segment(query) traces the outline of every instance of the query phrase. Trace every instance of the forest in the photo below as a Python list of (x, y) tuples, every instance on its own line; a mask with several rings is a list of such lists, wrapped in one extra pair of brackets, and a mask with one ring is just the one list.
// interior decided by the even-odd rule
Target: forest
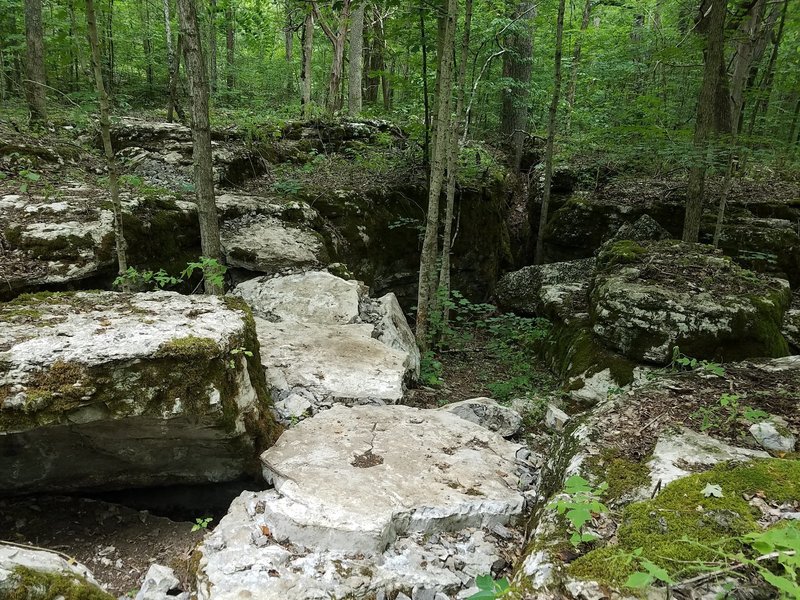
[(0, 600), (535, 600), (800, 598), (800, 99), (800, 2), (789, 0), (0, 0)]

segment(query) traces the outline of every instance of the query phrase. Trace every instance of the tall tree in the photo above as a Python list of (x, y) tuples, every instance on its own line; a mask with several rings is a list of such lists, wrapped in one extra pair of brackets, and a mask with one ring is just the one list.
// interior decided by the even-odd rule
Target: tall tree
[(561, 65), (562, 55), (565, 0), (560, 0), (558, 10), (554, 66), (554, 86), (548, 116), (548, 129), (545, 153), (545, 169), (539, 225), (536, 242), (535, 257), (535, 264), (543, 264), (543, 250), (544, 234), (548, 217), (552, 183), (553, 163), (553, 158), (557, 121), (557, 111), (561, 88), (562, 70)]
[(311, 96), (313, 75), (312, 66), (314, 26), (314, 12), (309, 8), (305, 14), (302, 32), (302, 58), (301, 81), (302, 92), (301, 99), (301, 108), (303, 119), (310, 119), (312, 112)]
[[(194, 175), (195, 194), (199, 220), (203, 256), (221, 261), (221, 253), (218, 218), (215, 204), (209, 116), (209, 86), (205, 60), (202, 52), (200, 28), (198, 22), (195, 0), (177, 0), (185, 61), (185, 69), (189, 85), (191, 103)], [(219, 294), (223, 292), (221, 288), (206, 280), (205, 289), (206, 294)]]
[(350, 116), (358, 116), (362, 109), (363, 52), (365, 7), (365, 2), (361, 0), (352, 15), (352, 21), (350, 35), (349, 68), (348, 79), (348, 107)]
[(230, 91), (234, 89), (236, 80), (235, 75), (235, 14), (233, 0), (226, 0), (225, 18), (226, 28), (226, 89)]
[(118, 264), (118, 274), (123, 275), (127, 270), (127, 246), (123, 230), (122, 207), (119, 196), (119, 191), (117, 167), (110, 132), (110, 104), (103, 79), (102, 66), (98, 36), (94, 0), (86, 0), (87, 34), (90, 46), (93, 71), (100, 110), (100, 124), (101, 134), (108, 172), (108, 182), (114, 216), (114, 226), (116, 249)]
[(572, 111), (574, 106), (582, 51), (582, 44), (584, 32), (587, 30), (590, 21), (592, 0), (585, 0), (584, 4), (579, 32), (574, 44), (572, 60), (570, 68), (570, 77), (566, 93), (566, 103), (567, 101), (565, 129), (568, 136), (571, 129), (571, 121)]
[[(438, 287), (443, 298), (449, 298), (451, 291), (451, 267), (452, 227), (454, 219), (455, 196), (458, 170), (460, 143), (460, 132), (464, 122), (464, 107), (466, 67), (468, 61), (473, 5), (473, 0), (465, 0), (465, 9), (464, 28), (458, 66), (456, 85), (456, 107), (452, 117), (452, 125), (450, 129), (450, 141), (448, 153), (447, 172), (446, 204), (442, 240), (442, 252)], [(442, 307), (442, 316), (445, 323), (450, 318), (446, 308)]]
[[(169, 75), (168, 88), (168, 98), (167, 121), (172, 122), (174, 117), (172, 113), (177, 112), (179, 120), (183, 121), (185, 117), (178, 101), (177, 94), (177, 82), (179, 73), (180, 55), (180, 46), (176, 53), (173, 47), (170, 8), (170, 0), (163, 0), (163, 9), (165, 28), (165, 38), (167, 51)], [(181, 46), (180, 38), (177, 45)]]
[(440, 28), (442, 40), (440, 44), (441, 51), (437, 71), (437, 89), (441, 90), (437, 102), (437, 123), (441, 125), (435, 133), (432, 148), (426, 223), (420, 262), (418, 289), (416, 332), (416, 339), (421, 348), (428, 349), (430, 342), (429, 336), (430, 314), (434, 303), (436, 286), (440, 200), (448, 154), (448, 132), (450, 120), (453, 55), (458, 4), (458, 0), (447, 0), (444, 27)]
[(209, 17), (209, 35), (210, 57), (209, 63), (210, 79), (210, 84), (211, 92), (217, 92), (218, 75), (217, 56), (218, 52), (216, 19), (217, 15), (217, 0), (210, 0)]
[(287, 82), (286, 86), (287, 98), (291, 98), (293, 93), (294, 85), (293, 57), (294, 43), (294, 37), (295, 25), (293, 19), (294, 13), (291, 6), (290, 0), (286, 0), (285, 5), (285, 22), (283, 31), (284, 35), (284, 44), (287, 75)]
[(511, 31), (505, 40), (506, 49), (502, 56), (504, 84), (501, 93), (501, 131), (509, 142), (513, 152), (514, 170), (519, 171), (528, 118), (528, 98), (532, 68), (533, 36), (532, 26), (535, 15), (535, 4), (530, 0), (521, 0), (516, 4)]
[(312, 0), (312, 6), (316, 18), (332, 46), (332, 57), (326, 105), (329, 112), (334, 112), (341, 109), (341, 99), (340, 88), (342, 81), (345, 45), (350, 13), (351, 0), (342, 0), (341, 7), (338, 12), (334, 9), (338, 23), (335, 30), (324, 20), (316, 1)]
[(727, 76), (724, 55), (724, 36), (727, 6), (727, 0), (704, 0), (696, 30), (706, 36), (703, 77), (696, 109), (694, 138), (695, 164), (689, 169), (685, 218), (682, 239), (686, 242), (698, 242), (704, 197), (706, 171), (709, 163), (710, 145), (712, 134), (730, 130), (730, 104), (728, 94)]
[(26, 73), (25, 92), (32, 123), (41, 123), (47, 121), (45, 59), (44, 34), (42, 15), (42, 0), (25, 0), (24, 13), (25, 20), (26, 54)]

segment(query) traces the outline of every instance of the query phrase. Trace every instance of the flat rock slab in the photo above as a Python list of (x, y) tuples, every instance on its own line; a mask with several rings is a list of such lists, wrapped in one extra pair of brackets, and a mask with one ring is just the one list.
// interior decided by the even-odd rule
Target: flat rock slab
[(517, 486), (520, 479), (516, 453), (520, 447), (477, 425), (446, 412), (421, 410), (403, 406), (360, 406), (349, 409), (339, 406), (321, 413), (284, 433), (276, 444), (262, 455), (265, 479), (272, 481), (279, 496), (265, 508), (265, 518), (275, 537), (311, 548), (323, 548), (348, 553), (379, 554), (399, 535), (409, 532), (431, 533), (506, 523), (524, 510), (525, 498)]
[(256, 436), (269, 436), (270, 418), (252, 317), (240, 300), (162, 292), (136, 294), (78, 292), (24, 297), (0, 306), (0, 490), (5, 493), (123, 487), (229, 480), (246, 474)]
[(521, 542), (518, 532), (505, 526), (524, 514), (528, 493), (517, 485), (532, 475), (526, 462), (516, 459), (521, 446), (507, 441), (495, 433), (446, 412), (395, 406), (336, 407), (321, 413), (284, 432), (277, 444), (262, 454), (265, 476), (274, 483), (275, 489), (243, 493), (201, 547), (198, 594), (202, 600), (228, 600), (263, 597), (288, 599), (369, 598), (415, 588), (420, 598), (434, 598), (436, 593), (465, 597), (476, 576), (492, 572), (492, 565), (503, 556), (503, 547)]
[(377, 300), (368, 297), (366, 288), (358, 282), (345, 280), (322, 270), (282, 276), (256, 278), (239, 284), (233, 292), (251, 306), (255, 315), (263, 365), (279, 417), (288, 423), (307, 413), (315, 413), (336, 403), (355, 404), (395, 404), (404, 397), (407, 382), (416, 377), (419, 371), (419, 353), (412, 333), (395, 298), (391, 293)]
[[(104, 592), (92, 575), (88, 568), (81, 564), (74, 561), (68, 561), (65, 556), (54, 552), (23, 547), (5, 543), (0, 543), (0, 597), (23, 597), (32, 598), (41, 597), (42, 591), (35, 586), (28, 584), (17, 575), (16, 569), (25, 569), (33, 571), (39, 574), (70, 579), (77, 593), (97, 598), (105, 597)], [(113, 596), (107, 595), (108, 600), (112, 600)]]

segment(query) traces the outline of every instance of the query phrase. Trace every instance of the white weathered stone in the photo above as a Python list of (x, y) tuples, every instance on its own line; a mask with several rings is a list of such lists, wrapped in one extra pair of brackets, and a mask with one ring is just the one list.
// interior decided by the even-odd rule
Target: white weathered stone
[(408, 367), (415, 379), (419, 376), (421, 359), (415, 336), (411, 329), (399, 303), (394, 293), (389, 293), (377, 300), (381, 309), (379, 318), (376, 324), (377, 338), (390, 347), (405, 352), (408, 356)]
[(399, 589), (414, 590), (412, 597), (452, 598), (471, 586), (476, 576), (489, 573), (507, 544), (521, 542), (520, 534), (508, 529), (511, 541), (477, 528), (507, 522), (524, 511), (525, 494), (516, 487), (523, 467), (514, 458), (521, 446), (505, 441), (498, 435), (448, 413), (400, 406), (332, 408), (286, 431), (275, 447), (264, 453), (265, 475), (275, 483), (275, 489), (242, 493), (201, 547), (202, 556), (198, 576), (199, 600), (231, 600), (249, 597), (297, 600), (360, 597), (394, 597)]
[(765, 452), (732, 446), (709, 436), (682, 427), (677, 433), (666, 433), (659, 437), (648, 465), (651, 479), (649, 488), (641, 490), (640, 497), (648, 498), (653, 489), (660, 481), (662, 488), (673, 481), (690, 475), (697, 470), (703, 470), (716, 463), (733, 460), (746, 460), (770, 457)]
[(562, 431), (570, 418), (566, 413), (551, 403), (548, 403), (545, 415), (545, 423), (547, 427), (556, 431)]
[[(5, 597), (3, 592), (9, 592), (15, 584), (14, 571), (18, 568), (25, 568), (40, 572), (73, 576), (79, 581), (85, 581), (87, 585), (102, 589), (87, 567), (74, 561), (69, 561), (61, 555), (48, 551), (22, 547), (0, 542), (0, 597)], [(36, 595), (34, 590), (28, 590), (32, 594)]]
[[(7, 492), (124, 487), (228, 480), (240, 477), (249, 469), (246, 448), (254, 443), (251, 435), (265, 432), (248, 430), (248, 423), (258, 422), (266, 398), (259, 398), (252, 379), (264, 377), (260, 369), (251, 372), (243, 354), (230, 354), (254, 335), (254, 325), (245, 312), (228, 306), (223, 298), (162, 292), (136, 294), (79, 292), (0, 305), (0, 488)], [(32, 323), (29, 314), (38, 315)]]
[(171, 591), (175, 591), (180, 589), (180, 582), (171, 568), (157, 564), (151, 564), (148, 570), (137, 594), (134, 600), (168, 600), (177, 596), (177, 594), (167, 594)]
[(316, 265), (322, 261), (324, 250), (321, 238), (313, 230), (292, 225), (275, 218), (262, 216), (250, 216), (226, 222), (220, 230), (221, 242), (229, 265), (259, 272), (273, 273), (287, 267), (306, 267)]
[(494, 399), (479, 397), (449, 404), (439, 409), (443, 411), (451, 412), (459, 417), (495, 432), (504, 437), (510, 437), (517, 433), (522, 421), (521, 415), (512, 409), (498, 404)]
[(343, 325), (355, 322), (359, 317), (360, 286), (358, 282), (345, 280), (323, 271), (310, 271), (303, 273), (271, 278), (267, 277), (260, 277), (243, 282), (236, 287), (232, 294), (242, 297), (251, 307), (255, 315), (263, 318), (285, 322), (314, 323), (326, 325)]
[(796, 444), (796, 438), (787, 427), (785, 422), (778, 422), (774, 420), (751, 424), (749, 431), (761, 447), (770, 452), (781, 453), (793, 452)]

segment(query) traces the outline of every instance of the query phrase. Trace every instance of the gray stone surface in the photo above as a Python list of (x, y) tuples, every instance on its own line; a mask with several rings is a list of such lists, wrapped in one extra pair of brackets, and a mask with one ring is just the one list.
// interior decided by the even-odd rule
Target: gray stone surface
[(772, 420), (754, 424), (750, 426), (749, 431), (761, 447), (770, 452), (777, 453), (787, 453), (795, 451), (796, 437), (788, 428), (785, 421), (774, 418)]
[(358, 282), (345, 280), (326, 272), (310, 271), (286, 276), (257, 278), (240, 284), (233, 292), (247, 301), (254, 310), (263, 363), (279, 416), (285, 422), (289, 423), (337, 403), (354, 404), (394, 404), (404, 397), (407, 383), (418, 376), (419, 352), (404, 316), (392, 294), (375, 301), (366, 295), (366, 288)]
[(557, 431), (562, 431), (566, 425), (570, 418), (565, 412), (551, 403), (548, 403), (545, 415), (545, 425), (551, 429)]
[(174, 599), (181, 600), (188, 599), (189, 595), (187, 592), (181, 592), (181, 585), (172, 568), (157, 564), (152, 564), (149, 568), (139, 590), (135, 596), (135, 600), (165, 600)]
[(402, 588), (423, 597), (444, 593), (449, 598), (471, 587), (476, 576), (490, 572), (505, 545), (522, 541), (516, 529), (504, 528), (502, 536), (490, 531), (493, 525), (508, 523), (525, 511), (527, 492), (518, 488), (518, 482), (529, 467), (515, 459), (520, 446), (450, 413), (399, 406), (336, 407), (306, 420), (283, 434), (278, 443), (263, 454), (264, 475), (276, 485), (273, 490), (243, 493), (201, 547), (198, 594), (201, 600), (230, 600), (247, 597), (277, 597), (288, 600), (381, 596), (391, 597)]
[[(160, 292), (136, 294), (78, 292), (52, 295), (0, 305), (0, 489), (5, 493), (125, 487), (230, 480), (247, 473), (254, 436), (267, 434), (257, 423), (270, 423), (267, 398), (259, 397), (258, 389), (265, 389), (263, 373), (259, 368), (254, 323), (245, 311), (229, 306), (224, 298)], [(243, 346), (255, 354), (250, 358), (230, 352)]]
[[(77, 582), (83, 582), (89, 588), (102, 589), (92, 575), (88, 568), (83, 565), (72, 560), (68, 560), (62, 555), (52, 552), (31, 548), (27, 548), (0, 542), (0, 597), (5, 597), (4, 593), (9, 593), (17, 587), (18, 581), (13, 571), (18, 568), (25, 568), (44, 573), (59, 575), (73, 576)], [(26, 590), (30, 597), (37, 597), (38, 590)]]
[(800, 353), (800, 308), (793, 308), (788, 311), (784, 317), (782, 332), (792, 350), (796, 353)]
[(516, 434), (520, 427), (522, 420), (521, 415), (513, 409), (503, 406), (492, 399), (484, 397), (479, 397), (449, 404), (439, 409), (454, 414), (459, 417), (495, 432), (504, 437), (510, 437)]

